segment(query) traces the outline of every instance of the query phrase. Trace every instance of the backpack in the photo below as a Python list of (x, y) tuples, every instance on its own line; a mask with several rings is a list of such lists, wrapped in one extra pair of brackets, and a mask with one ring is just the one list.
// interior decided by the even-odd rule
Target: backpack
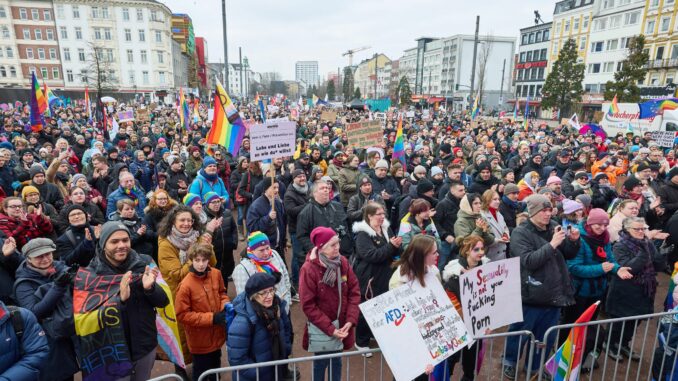
[(396, 236), (397, 236), (399, 230), (400, 218), (399, 212), (399, 207), (402, 201), (410, 195), (408, 194), (402, 194), (394, 200), (389, 213), (389, 217), (390, 227)]
[(25, 327), (23, 318), (21, 315), (19, 307), (13, 306), (7, 306), (9, 311), (13, 329), (15, 333), (20, 350), (22, 358), (25, 353), (24, 352), (23, 346), (21, 343), (24, 331), (24, 327)]

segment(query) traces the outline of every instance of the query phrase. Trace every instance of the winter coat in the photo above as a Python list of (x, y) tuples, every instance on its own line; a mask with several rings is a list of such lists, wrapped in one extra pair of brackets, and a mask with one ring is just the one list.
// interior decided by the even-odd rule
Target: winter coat
[(146, 234), (148, 230), (141, 235), (137, 232), (143, 224), (143, 220), (135, 216), (133, 219), (127, 219), (123, 218), (116, 212), (108, 219), (111, 221), (119, 221), (125, 225), (130, 233), (131, 239), (132, 249), (136, 251), (137, 253), (152, 256), (154, 248), (151, 242), (151, 237)]
[(16, 249), (20, 251), (25, 244), (31, 239), (40, 237), (53, 238), (54, 236), (54, 230), (51, 221), (43, 215), (31, 214), (27, 214), (27, 220), (23, 221), (9, 216), (0, 212), (0, 231), (2, 231), (6, 237), (14, 237), (17, 245)]
[(266, 196), (262, 195), (253, 202), (248, 209), (246, 219), (248, 232), (260, 231), (267, 235), (272, 248), (284, 248), (286, 243), (286, 217), (282, 201), (277, 197), (274, 202), (276, 213), (276, 217), (273, 221), (269, 215), (271, 211), (271, 202)]
[(375, 175), (370, 176), (372, 184), (372, 189), (373, 193), (381, 195), (381, 192), (384, 191), (390, 195), (390, 199), (386, 201), (387, 205), (391, 203), (401, 195), (401, 191), (399, 186), (395, 179), (388, 175), (386, 177), (382, 178), (377, 177), (375, 173)]
[[(13, 284), (14, 284), (16, 271), (23, 260), (23, 256), (19, 251), (15, 251), (12, 255), (8, 256), (0, 255), (0, 301), (14, 306), (16, 303), (14, 299)], [(2, 232), (0, 232), (0, 247), (3, 245), (6, 238)]]
[(454, 237), (454, 226), (457, 220), (460, 207), (460, 200), (455, 198), (449, 191), (449, 188), (448, 191), (444, 197), (438, 204), (436, 208), (436, 213), (433, 218), (440, 235), (441, 240), (445, 241), (449, 235)]
[(657, 196), (661, 198), (662, 205), (665, 209), (665, 215), (672, 216), (678, 209), (678, 184), (672, 183), (669, 178), (659, 189)]
[(218, 270), (208, 268), (207, 274), (199, 275), (192, 271), (180, 282), (175, 299), (175, 307), (177, 319), (182, 325), (185, 331), (189, 350), (192, 354), (205, 354), (213, 352), (221, 348), (226, 339), (225, 324), (213, 325), (213, 316), (224, 309), (225, 304), (229, 302), (223, 278)]
[[(652, 242), (646, 239), (646, 246), (648, 250), (642, 250), (637, 253), (636, 249), (630, 246), (622, 239), (614, 244), (612, 250), (619, 266), (626, 267), (630, 267), (633, 278), (627, 280), (623, 280), (618, 277), (613, 277), (610, 282), (606, 302), (606, 310), (612, 317), (623, 317), (653, 313), (654, 309), (654, 299), (656, 295), (656, 279), (655, 282), (655, 292), (651, 295), (646, 295), (645, 287), (636, 283), (636, 278), (642, 277), (647, 270), (646, 265), (652, 264), (654, 271), (663, 271), (665, 264), (665, 259), (660, 256)], [(646, 274), (646, 276), (653, 276), (652, 272)]]
[(217, 260), (217, 262), (223, 266), (222, 260), (228, 256), (233, 257), (233, 251), (237, 248), (238, 242), (238, 232), (233, 214), (230, 209), (225, 208), (223, 205), (218, 213), (213, 212), (206, 207), (204, 210), (208, 218), (208, 222), (213, 219), (221, 217), (223, 218), (222, 223), (212, 234), (212, 244)]
[(415, 217), (408, 212), (401, 221), (399, 228), (398, 236), (402, 238), (401, 251), (405, 251), (407, 247), (417, 234), (423, 234), (431, 236), (436, 240), (438, 247), (441, 247), (441, 243), (438, 231), (436, 226), (432, 219), (423, 220), (424, 226), (423, 230), (417, 223)]
[[(602, 299), (607, 291), (608, 277), (616, 277), (616, 274), (620, 267), (616, 260), (612, 250), (612, 244), (609, 242), (601, 247), (605, 253), (605, 258), (603, 259), (593, 252), (588, 234), (581, 225), (578, 226), (581, 235), (580, 242), (580, 248), (575, 258), (567, 260), (567, 266), (572, 279), (575, 295), (584, 298), (595, 298)], [(602, 262), (609, 262), (615, 265), (607, 274), (603, 269)]]
[[(393, 273), (389, 282), (389, 290), (392, 290), (403, 285), (409, 284), (413, 284), (415, 282), (419, 282), (415, 279), (411, 278), (409, 274), (401, 275), (400, 271), (400, 267), (399, 265)], [(439, 269), (435, 266), (429, 266), (426, 270), (424, 277), (424, 281), (427, 286), (432, 282), (441, 282), (440, 273)]]
[(385, 219), (382, 225), (382, 234), (378, 235), (370, 225), (366, 221), (361, 221), (354, 223), (352, 228), (356, 247), (355, 252), (351, 260), (352, 266), (360, 285), (361, 297), (363, 301), (382, 294), (388, 291), (388, 284), (393, 270), (391, 266), (395, 259), (399, 254), (399, 248), (394, 247), (389, 240), (393, 237), (393, 233), (389, 230), (389, 222)]
[[(168, 176), (167, 181), (167, 189), (170, 197), (178, 201), (181, 201), (188, 191), (188, 187), (191, 183), (186, 173), (182, 170), (175, 172), (170, 169), (167, 173)], [(184, 182), (186, 187), (182, 193), (183, 194), (179, 194), (179, 184), (180, 180)]]
[(153, 188), (153, 170), (147, 161), (142, 161), (134, 160), (129, 166), (129, 170), (139, 182), (141, 186), (145, 192), (150, 192)]
[[(235, 194), (245, 172), (242, 172), (238, 170), (234, 170), (231, 174), (230, 176), (229, 185), (229, 193), (235, 195)], [(235, 199), (235, 196), (232, 197)]]
[[(162, 274), (163, 278), (167, 283), (174, 297), (179, 284), (190, 271), (191, 261), (187, 259), (183, 266), (180, 261), (180, 250), (173, 245), (166, 237), (158, 237), (158, 266)], [(216, 264), (216, 258), (214, 254), (210, 257), (209, 264), (213, 268)], [(202, 237), (198, 237), (198, 241), (202, 239)]]
[(335, 183), (339, 183), (339, 176), (340, 172), (343, 167), (338, 167), (333, 163), (331, 161), (326, 170), (326, 175), (330, 177)]
[(242, 178), (238, 186), (237, 191), (240, 195), (246, 199), (245, 205), (249, 205), (254, 201), (253, 197), (253, 193), (256, 187), (263, 179), (263, 174), (255, 175), (248, 171), (248, 172), (243, 173)]
[(185, 167), (187, 175), (191, 177), (191, 178), (195, 178), (198, 172), (202, 167), (203, 163), (203, 159), (201, 157), (197, 160), (191, 155), (186, 162), (186, 166)]
[(612, 203), (617, 196), (616, 191), (611, 187), (602, 187), (597, 184), (592, 182), (591, 188), (592, 192), (591, 196), (592, 198), (591, 204), (591, 208), (600, 208), (606, 210)]
[(486, 191), (490, 189), (494, 186), (500, 184), (500, 180), (492, 175), (488, 180), (482, 180), (479, 174), (474, 178), (474, 181), (469, 188), (467, 193), (476, 193), (482, 195)]
[(283, 204), (286, 215), (286, 219), (288, 224), (289, 235), (296, 234), (297, 224), (297, 220), (300, 213), (307, 204), (309, 199), (308, 192), (304, 193), (297, 190), (292, 183), (285, 194)]
[(457, 219), (454, 225), (454, 235), (456, 244), (460, 247), (464, 239), (470, 235), (474, 234), (482, 238), (486, 248), (490, 246), (495, 242), (495, 237), (491, 230), (484, 231), (476, 226), (476, 219), (481, 218), (480, 214), (473, 213), (467, 197), (463, 197), (460, 203), (460, 210), (458, 214)]
[[(245, 365), (273, 361), (272, 344), (272, 337), (264, 324), (257, 315), (252, 304), (245, 293), (241, 293), (233, 301), (235, 316), (228, 330), (227, 351), (230, 366)], [(269, 367), (252, 368), (235, 372), (231, 375), (233, 380), (252, 381), (259, 380), (263, 381), (274, 380), (276, 376), (276, 369), (270, 365)], [(292, 327), (288, 314), (280, 312), (278, 322), (281, 339), (286, 353), (279, 354), (281, 359), (287, 358), (291, 354), (292, 348)], [(284, 311), (287, 307), (287, 303), (283, 300), (279, 300), (279, 308)], [(283, 374), (285, 365), (280, 365), (277, 370), (279, 377)]]
[[(69, 227), (55, 242), (56, 246), (56, 250), (54, 254), (54, 258), (64, 262), (69, 265), (77, 262), (80, 266), (87, 267), (93, 258), (95, 253), (95, 243), (85, 239), (85, 227)], [(89, 227), (92, 238), (96, 237), (95, 236), (92, 228)]]
[[(130, 297), (124, 304), (125, 308), (121, 309), (120, 313), (125, 335), (125, 340), (130, 352), (130, 360), (136, 361), (142, 358), (157, 347), (156, 308), (165, 308), (169, 303), (168, 297), (159, 285), (154, 284), (150, 290), (144, 290), (141, 282), (131, 282), (130, 287)], [(115, 267), (108, 262), (103, 252), (99, 250), (87, 269), (99, 275), (121, 275), (129, 271), (138, 276), (144, 273), (146, 266), (152, 263), (152, 257), (138, 254), (131, 249), (128, 255), (128, 259), (120, 266)]]
[(346, 207), (351, 197), (358, 192), (356, 182), (360, 173), (357, 168), (350, 168), (349, 166), (345, 166), (339, 173), (339, 181), (340, 199), (342, 204)]
[[(442, 273), (442, 283), (451, 300), (453, 305), (461, 317), (464, 318), (464, 312), (462, 307), (461, 296), (460, 277), (463, 272), (469, 269), (468, 263), (466, 257), (459, 257), (448, 262)], [(487, 256), (483, 256), (478, 266), (486, 264), (490, 262), (490, 260)]]
[(341, 204), (335, 201), (331, 201), (324, 205), (320, 205), (312, 198), (300, 213), (297, 219), (297, 237), (301, 245), (304, 255), (309, 252), (314, 246), (310, 240), (311, 231), (316, 227), (323, 226), (332, 228), (340, 237), (340, 250), (342, 255), (348, 258), (353, 252), (353, 245), (352, 236), (348, 228), (347, 217)]
[(529, 219), (513, 230), (511, 237), (511, 257), (520, 257), (521, 267), (521, 292), (523, 304), (527, 305), (547, 307), (564, 307), (574, 304), (574, 292), (565, 260), (574, 259), (580, 247), (579, 240), (575, 241), (566, 238), (556, 250), (550, 244), (554, 230), (558, 224), (552, 219), (545, 231), (539, 230)]
[[(109, 194), (107, 198), (107, 204), (106, 217), (110, 218), (115, 211), (116, 213), (116, 205), (119, 200), (131, 198), (129, 197), (118, 187), (118, 188)], [(139, 197), (137, 198), (138, 202), (135, 209), (138, 216), (142, 218), (144, 217), (144, 209), (146, 206), (146, 199), (145, 194), (139, 194)], [(143, 190), (139, 189), (139, 192), (143, 192)]]
[[(360, 290), (358, 280), (349, 263), (347, 258), (339, 256), (341, 263), (340, 267), (341, 279), (341, 296), (339, 294), (339, 288), (337, 284), (332, 288), (321, 281), (326, 269), (321, 263), (317, 255), (322, 255), (314, 251), (309, 254), (300, 270), (299, 279), (299, 293), (301, 308), (309, 323), (313, 324), (326, 335), (331, 336), (336, 328), (332, 323), (335, 320), (339, 320), (339, 329), (349, 322), (352, 323), (353, 327), (357, 326), (359, 316)], [(351, 328), (347, 337), (343, 339), (344, 351), (353, 348), (355, 341), (355, 330)], [(302, 347), (307, 351), (309, 346), (308, 326), (304, 328)], [(339, 302), (341, 298), (341, 309), (338, 317)]]
[(24, 326), (24, 330), (20, 344), (15, 333), (12, 319), (9, 310), (4, 303), (0, 302), (0, 337), (4, 338), (0, 342), (0, 380), (7, 381), (34, 381), (39, 379), (50, 351), (47, 339), (35, 316), (28, 309), (18, 308)]
[(367, 203), (368, 201), (372, 201), (376, 202), (380, 204), (385, 208), (386, 208), (383, 200), (379, 194), (373, 192), (367, 197), (364, 196), (362, 192), (358, 191), (358, 193), (352, 196), (349, 200), (347, 210), (347, 216), (349, 224), (362, 220), (363, 216), (363, 208)]
[(492, 261), (506, 259), (508, 246), (506, 243), (500, 241), (504, 233), (508, 233), (508, 227), (500, 211), (496, 211), (497, 219), (488, 211), (481, 210), (480, 216), (489, 224), (489, 231), (494, 237), (494, 242), (485, 248), (485, 254), (487, 258)]
[[(92, 226), (99, 225), (103, 225), (107, 220), (104, 215), (101, 209), (97, 206), (89, 202), (85, 201), (81, 206), (85, 209), (85, 211), (88, 216), (88, 220)], [(54, 221), (58, 232), (63, 232), (69, 228), (70, 224), (68, 218), (67, 207), (73, 204), (70, 202), (66, 204), (65, 203), (64, 207), (58, 215), (58, 219)]]
[[(31, 181), (31, 185), (35, 187), (39, 190), (41, 199), (50, 204), (58, 210), (62, 208), (64, 204), (64, 199), (58, 187), (55, 185), (46, 181), (42, 185), (38, 185), (32, 182)], [(13, 191), (11, 188), (7, 194), (11, 195)]]
[[(72, 376), (80, 370), (76, 356), (74, 344), (72, 340), (75, 335), (75, 327), (73, 319), (72, 286), (60, 286), (55, 284), (52, 277), (43, 275), (28, 266), (25, 260), (16, 272), (15, 292), (18, 305), (31, 311), (36, 317), (45, 330), (50, 350), (44, 369), (49, 371), (42, 372), (40, 380), (59, 380)], [(55, 261), (54, 266), (57, 274), (67, 270), (66, 266), (63, 262)], [(70, 336), (66, 337), (54, 334), (54, 325), (58, 325), (57, 329), (61, 332), (71, 332)]]
[(202, 200), (204, 195), (209, 192), (214, 192), (218, 195), (223, 198), (226, 205), (229, 205), (230, 197), (225, 185), (222, 179), (217, 177), (216, 181), (211, 182), (204, 177), (202, 170), (201, 170), (190, 185), (188, 189), (188, 193), (199, 195)]
[[(277, 251), (272, 249), (271, 263), (281, 274), (281, 279), (276, 288), (276, 295), (282, 300), (286, 301), (288, 309), (291, 305), (291, 283), (288, 271), (284, 261)], [(257, 272), (256, 266), (248, 257), (243, 257), (238, 265), (236, 265), (232, 275), (234, 286), (237, 294), (244, 293), (247, 280), (254, 274)], [(289, 313), (289, 309), (285, 311)]]
[(506, 224), (511, 233), (516, 226), (516, 221), (517, 215), (522, 209), (521, 204), (517, 201), (518, 209), (503, 200), (503, 196), (499, 209), (499, 211), (502, 215)]

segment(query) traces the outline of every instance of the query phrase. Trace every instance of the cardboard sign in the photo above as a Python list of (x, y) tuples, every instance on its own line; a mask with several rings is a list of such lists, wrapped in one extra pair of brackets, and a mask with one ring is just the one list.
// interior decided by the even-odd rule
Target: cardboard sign
[(128, 110), (126, 111), (120, 111), (117, 113), (118, 117), (118, 122), (120, 123), (124, 122), (133, 121), (134, 119), (134, 111), (132, 110)]
[(383, 140), (383, 134), (382, 122), (378, 120), (374, 120), (372, 121), (368, 121), (357, 123), (351, 123), (347, 125), (346, 130), (349, 144), (355, 148), (367, 148), (376, 146), (380, 146)]
[(672, 131), (654, 131), (650, 134), (652, 134), (652, 139), (656, 141), (661, 147), (665, 147), (672, 148), (675, 140), (676, 132)]
[(261, 124), (252, 125), (249, 130), (251, 150), (250, 155), (250, 160), (257, 161), (287, 156), (292, 156), (295, 150), (296, 126), (295, 122), (283, 119), (273, 119)]
[(523, 321), (522, 309), (515, 306), (521, 306), (520, 265), (520, 258), (512, 258), (499, 261), (491, 262), (468, 271), (462, 274), (459, 279), (460, 295), (465, 324), (471, 336), (476, 337), (483, 334), (487, 331), (502, 327), (515, 322)]
[(442, 286), (438, 281), (426, 281), (426, 288), (421, 287), (418, 281), (414, 281), (364, 302), (359, 307), (372, 331), (396, 380), (411, 380), (423, 373), (427, 364), (436, 365), (468, 345), (471, 340), (463, 322), (451, 303)]
[(375, 113), (374, 114), (374, 119), (381, 120), (379, 121), (385, 122), (386, 120), (386, 113), (381, 112), (377, 112)]
[(323, 111), (321, 114), (321, 119), (322, 121), (335, 122), (337, 117), (337, 112), (333, 111)]

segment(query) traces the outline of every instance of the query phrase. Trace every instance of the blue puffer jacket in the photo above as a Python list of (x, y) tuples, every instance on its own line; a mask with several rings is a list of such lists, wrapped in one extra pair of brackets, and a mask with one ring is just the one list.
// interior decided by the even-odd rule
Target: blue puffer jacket
[(150, 192), (153, 188), (153, 170), (147, 161), (142, 161), (134, 160), (129, 166), (129, 170), (135, 177), (138, 180), (145, 192)]
[(579, 229), (581, 234), (580, 243), (580, 248), (575, 258), (566, 261), (568, 269), (572, 279), (575, 295), (587, 298), (594, 298), (603, 297), (607, 290), (608, 278), (602, 267), (602, 263), (606, 261), (615, 265), (609, 273), (616, 274), (620, 267), (614, 257), (612, 250), (612, 246), (609, 242), (601, 247), (605, 251), (606, 259), (604, 260), (594, 253), (589, 241), (590, 239), (583, 227), (579, 224)]
[(201, 169), (198, 173), (196, 177), (189, 186), (188, 193), (199, 195), (202, 200), (204, 195), (209, 192), (214, 192), (218, 195), (224, 199), (224, 204), (229, 206), (230, 197), (225, 185), (222, 179), (218, 177), (215, 182), (211, 182), (205, 178), (203, 174), (205, 170)]
[[(117, 201), (122, 199), (129, 198), (119, 187), (112, 192), (111, 192), (107, 198), (107, 203), (106, 218), (110, 219), (113, 214), (117, 211), (116, 207)], [(144, 217), (144, 209), (146, 205), (146, 201), (145, 194), (143, 194), (143, 190), (138, 189), (139, 195), (138, 199), (139, 201), (136, 208), (137, 215), (140, 219)]]
[[(233, 304), (236, 315), (228, 330), (227, 349), (229, 364), (233, 366), (272, 361), (272, 339), (268, 331), (256, 314), (251, 302), (243, 291), (234, 299)], [(256, 368), (241, 370), (237, 376), (234, 371), (232, 378), (243, 381), (256, 380), (274, 380), (276, 371), (271, 367), (259, 368), (258, 378)], [(281, 338), (284, 342), (285, 353), (280, 358), (284, 359), (291, 354), (291, 326), (288, 314), (282, 313), (279, 322)], [(281, 312), (286, 310), (286, 301), (279, 300)], [(278, 367), (278, 375), (283, 375), (285, 366)]]
[[(4, 303), (0, 301), (0, 346), (0, 380), (5, 381), (33, 381), (38, 380), (40, 372), (49, 353), (48, 343), (44, 332), (31, 312), (25, 309), (20, 309), (20, 313), (23, 320), (24, 330), (21, 343), (17, 342), (10, 313)], [(22, 357), (21, 352), (22, 347), (24, 353)]]

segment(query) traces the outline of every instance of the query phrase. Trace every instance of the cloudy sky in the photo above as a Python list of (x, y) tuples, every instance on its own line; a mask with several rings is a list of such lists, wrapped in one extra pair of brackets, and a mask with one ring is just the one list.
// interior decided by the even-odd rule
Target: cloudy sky
[[(349, 49), (367, 46), (372, 48), (354, 55), (354, 64), (376, 53), (383, 53), (393, 60), (399, 58), (405, 49), (414, 47), (416, 37), (443, 37), (458, 34), (474, 34), (475, 16), (480, 15), (480, 34), (492, 34), (498, 36), (518, 36), (518, 29), (533, 24), (534, 10), (538, 10), (546, 22), (551, 21), (555, 0), (476, 0), (472, 1), (450, 0), (355, 0), (327, 1), (299, 0), (227, 0), (227, 26), (230, 62), (238, 62), (238, 47), (242, 47), (244, 56), (248, 57), (253, 70), (260, 72), (276, 71), (286, 79), (294, 79), (294, 63), (301, 60), (318, 60), (321, 78), (325, 78), (327, 73), (348, 64), (348, 57), (342, 57), (342, 53)], [(205, 37), (208, 43), (209, 62), (223, 62), (222, 14), (220, 0), (160, 0), (176, 13), (188, 13), (193, 21), (195, 35)]]

